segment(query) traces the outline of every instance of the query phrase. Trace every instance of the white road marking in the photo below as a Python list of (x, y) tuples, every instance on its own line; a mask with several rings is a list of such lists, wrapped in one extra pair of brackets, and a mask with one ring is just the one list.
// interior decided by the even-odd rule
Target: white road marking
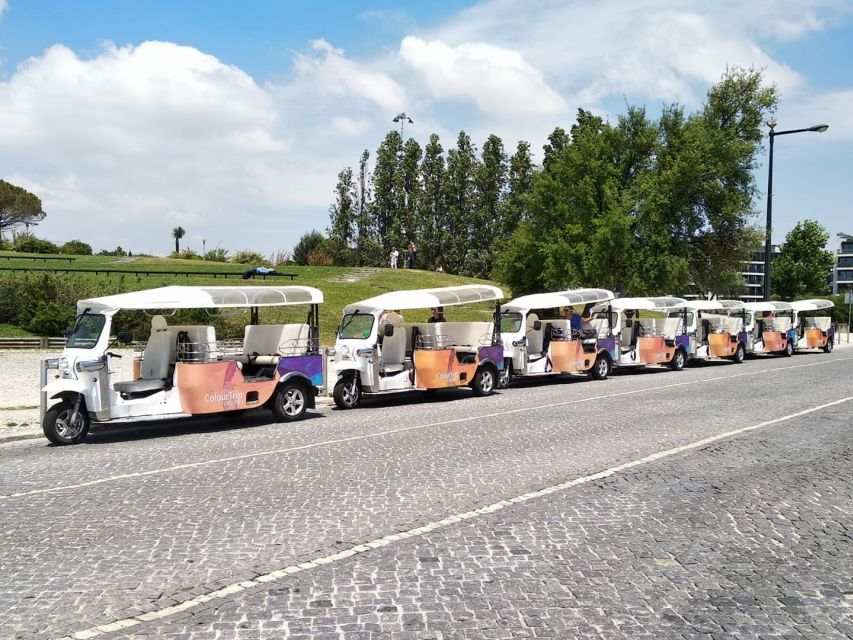
[(556, 407), (583, 403), (697, 384), (809, 367), (821, 366), (853, 358), (836, 358), (815, 363), (774, 368), (669, 384), (583, 398), (502, 411), (494, 413), (460, 418), (411, 426), (290, 447), (194, 462), (131, 473), (115, 475), (79, 483), (0, 495), (0, 501), (35, 495), (46, 494), (94, 486), (120, 480), (151, 476), (165, 473), (254, 458), (278, 455), (356, 441), (375, 438), (434, 427), (486, 419)]
[(439, 520), (405, 531), (387, 535), (336, 553), (275, 570), (252, 579), (231, 584), (215, 591), (186, 600), (175, 605), (76, 632), (64, 640), (84, 640), (151, 621), (159, 620), (216, 599), (220, 599), (313, 568), (333, 563), (408, 539), (422, 536), (427, 533), (448, 527), (454, 524), (497, 512), (517, 504), (526, 502), (577, 486), (603, 479), (628, 470), (745, 433), (764, 428), (853, 400), (853, 395), (834, 401), (753, 425), (725, 432), (653, 454), (595, 473), (503, 500), (472, 510), (451, 515)]

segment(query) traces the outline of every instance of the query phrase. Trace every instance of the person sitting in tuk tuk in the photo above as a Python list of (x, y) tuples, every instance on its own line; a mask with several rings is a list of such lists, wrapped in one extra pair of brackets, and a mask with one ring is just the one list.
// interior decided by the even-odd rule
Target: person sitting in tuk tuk
[(429, 319), (428, 318), (428, 323), (438, 323), (445, 322), (445, 318), (443, 314), (443, 307), (433, 307), (431, 310), (431, 315)]
[(564, 318), (570, 320), (570, 327), (573, 332), (581, 332), (581, 317), (575, 313), (574, 308), (575, 307), (569, 306), (564, 309)]

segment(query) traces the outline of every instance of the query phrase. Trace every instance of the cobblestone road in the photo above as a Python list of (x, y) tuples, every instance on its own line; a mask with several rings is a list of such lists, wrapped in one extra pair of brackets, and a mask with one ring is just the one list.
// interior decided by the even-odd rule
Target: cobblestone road
[[(53, 448), (36, 441), (0, 447), (0, 576), (0, 637), (57, 637), (123, 621), (132, 637), (494, 638), (537, 637), (849, 637), (853, 612), (851, 438), (853, 395), (853, 358), (841, 352), (689, 369), (678, 374), (663, 371), (617, 376), (603, 383), (581, 381), (526, 386), (480, 400), (455, 392), (431, 402), (379, 403), (355, 412), (326, 411), (323, 417), (285, 428), (254, 417), (246, 429), (212, 421), (98, 434), (79, 447)], [(597, 481), (590, 474), (729, 431), (805, 412), (811, 412), (658, 460), (648, 460)], [(501, 501), (586, 477), (590, 482), (501, 505)], [(185, 612), (158, 618), (179, 603), (190, 603)], [(356, 553), (364, 543), (383, 540), (378, 548)], [(201, 602), (222, 587), (234, 592)], [(322, 557), (328, 564), (296, 566)]]

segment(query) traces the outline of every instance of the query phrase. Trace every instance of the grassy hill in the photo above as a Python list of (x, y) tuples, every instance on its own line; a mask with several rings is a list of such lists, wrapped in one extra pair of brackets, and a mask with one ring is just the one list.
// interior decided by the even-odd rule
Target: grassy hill
[[(242, 273), (250, 265), (144, 257), (125, 258), (110, 256), (75, 256), (72, 263), (56, 261), (46, 262), (22, 259), (27, 254), (0, 253), (0, 267), (69, 269), (69, 273), (56, 273), (51, 275), (61, 280), (63, 287), (79, 294), (68, 299), (133, 291), (171, 285), (205, 285), (230, 286), (295, 284), (315, 287), (324, 292), (325, 302), (320, 308), (321, 340), (324, 345), (333, 345), (335, 330), (340, 320), (342, 309), (347, 304), (393, 290), (446, 286), (473, 283), (495, 283), (454, 275), (417, 270), (366, 269), (356, 268), (282, 266), (280, 272), (297, 274), (294, 279), (275, 277), (264, 279), (243, 280), (237, 277), (224, 278), (215, 274)], [(484, 320), (490, 317), (491, 305), (482, 304), (446, 309), (447, 320)], [(298, 306), (297, 310), (268, 309), (261, 312), (261, 322), (303, 321), (304, 309)], [(224, 317), (210, 320), (217, 328), (217, 334), (236, 333), (245, 322), (243, 317)], [(0, 337), (28, 335), (23, 328), (0, 323)], [(179, 272), (202, 271), (206, 274), (178, 275), (145, 275), (146, 272), (160, 270)], [(36, 277), (33, 271), (0, 271), (0, 277)], [(97, 274), (73, 271), (84, 269), (115, 269), (122, 273)], [(429, 310), (409, 312), (413, 319), (428, 320)], [(206, 322), (205, 317), (194, 313), (193, 322)]]

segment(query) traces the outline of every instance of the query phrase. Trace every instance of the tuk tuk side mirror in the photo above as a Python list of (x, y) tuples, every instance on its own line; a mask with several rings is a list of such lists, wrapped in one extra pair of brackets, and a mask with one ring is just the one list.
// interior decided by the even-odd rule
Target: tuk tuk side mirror
[(131, 330), (124, 330), (117, 332), (116, 337), (117, 342), (123, 344), (130, 344), (133, 340), (133, 335)]
[(388, 323), (386, 325), (385, 323), (383, 330), (383, 334), (385, 337), (389, 337), (393, 336), (394, 332), (394, 327), (392, 324)]
[(542, 327), (542, 324), (540, 320), (535, 320), (533, 324), (533, 327), (534, 331), (540, 331)]

